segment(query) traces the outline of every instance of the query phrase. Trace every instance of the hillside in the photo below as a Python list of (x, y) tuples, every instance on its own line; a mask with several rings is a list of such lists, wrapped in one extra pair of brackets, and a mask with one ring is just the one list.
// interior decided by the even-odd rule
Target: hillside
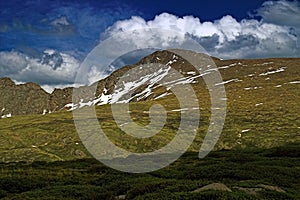
[[(91, 85), (78, 88), (73, 88), (55, 89), (50, 95), (46, 92), (38, 85), (34, 83), (28, 83), (17, 85), (8, 78), (0, 78), (0, 93), (5, 95), (0, 95), (0, 108), (2, 108), (0, 115), (3, 116), (8, 114), (13, 115), (44, 114), (73, 108), (81, 107), (85, 105), (99, 105), (121, 101), (120, 99), (111, 99), (116, 93), (116, 84), (119, 80), (121, 76), (129, 70), (141, 65), (151, 65), (151, 63), (159, 63), (166, 66), (170, 66), (181, 73), (186, 79), (186, 84), (191, 83), (195, 89), (198, 88), (197, 93), (205, 93), (206, 87), (202, 77), (212, 72), (208, 67), (199, 74), (189, 62), (169, 51), (158, 51), (144, 58), (139, 62), (133, 65), (126, 66), (116, 71), (106, 78)], [(226, 89), (227, 94), (234, 95), (231, 99), (239, 104), (246, 100), (251, 99), (256, 106), (253, 96), (257, 96), (262, 102), (257, 102), (257, 104), (274, 100), (282, 103), (281, 99), (299, 98), (299, 59), (296, 58), (244, 60), (220, 60), (214, 57), (213, 60), (221, 73)], [(158, 87), (152, 85), (141, 84), (138, 82), (146, 82), (155, 78), (160, 81), (167, 73), (162, 70), (163, 73), (157, 74), (152, 70), (153, 76), (139, 80), (142, 76), (137, 69), (136, 77), (131, 77), (130, 81), (139, 86), (133, 87), (135, 96), (130, 97), (128, 101), (140, 101), (154, 99), (162, 94), (167, 95), (168, 91), (161, 90), (151, 91)], [(79, 94), (78, 99), (74, 100), (76, 105), (72, 105), (72, 93), (73, 89)], [(197, 57), (204, 59), (208, 57), (198, 53)], [(202, 65), (211, 64), (212, 61), (204, 61)], [(174, 83), (185, 83), (181, 80), (178, 80)], [(270, 95), (265, 94), (266, 91), (271, 91)], [(91, 91), (95, 89), (95, 94)], [(121, 91), (125, 93), (130, 91)], [(273, 96), (277, 98), (269, 98)]]
[[(212, 109), (221, 109), (217, 107), (211, 108), (210, 94), (203, 77), (215, 70), (206, 68), (200, 73), (182, 58), (168, 51), (158, 51), (144, 58), (135, 65), (127, 66), (113, 72), (110, 76), (91, 85), (78, 88), (55, 89), (52, 94), (46, 93), (39, 85), (32, 83), (17, 85), (8, 78), (0, 78), (0, 108), (3, 107), (0, 114), (0, 198), (9, 199), (216, 199), (300, 199), (299, 184), (300, 104), (300, 59), (289, 59), (221, 60), (213, 58), (223, 78), (223, 82), (217, 84), (225, 85), (227, 102), (225, 125), (213, 152), (203, 159), (198, 159), (198, 152), (209, 127)], [(85, 112), (95, 105), (97, 119), (106, 135), (114, 144), (131, 152), (150, 152), (162, 148), (174, 138), (177, 132), (182, 114), (189, 115), (190, 110), (180, 106), (178, 100), (171, 89), (177, 84), (190, 84), (198, 99), (200, 118), (196, 138), (186, 153), (171, 165), (154, 172), (139, 174), (132, 174), (117, 171), (106, 166), (93, 158), (82, 143), (75, 127), (72, 110)], [(118, 102), (120, 106), (129, 101), (129, 113), (132, 120), (138, 124), (145, 126), (149, 124), (149, 108), (155, 104), (163, 105), (167, 112), (166, 124), (155, 136), (148, 138), (137, 138), (125, 133), (121, 128), (127, 124), (116, 124), (110, 105)], [(138, 70), (128, 79), (119, 79), (130, 70), (141, 65), (153, 67), (150, 63), (160, 63), (167, 66), (161, 69), (149, 68), (150, 75), (147, 76)], [(154, 84), (151, 80), (159, 80), (168, 75), (170, 66), (181, 72), (184, 78), (174, 80), (166, 85)], [(77, 96), (72, 104), (72, 92), (76, 92)], [(196, 54), (204, 59), (206, 55)], [(193, 114), (187, 119), (193, 121)], [(118, 80), (125, 80), (118, 85)], [(103, 153), (110, 154), (109, 149)], [(125, 117), (123, 113), (117, 117)]]
[[(181, 58), (168, 51), (160, 51), (143, 58), (138, 64), (119, 69), (106, 78), (88, 87), (82, 87), (77, 89), (83, 100), (71, 105), (72, 97), (72, 88), (58, 89), (51, 94), (46, 93), (36, 84), (30, 83), (22, 85), (16, 85), (7, 78), (1, 79), (1, 88), (0, 104), (3, 108), (1, 112), (0, 127), (1, 146), (0, 153), (2, 162), (37, 160), (66, 160), (85, 157), (89, 154), (82, 145), (75, 129), (71, 112), (66, 110), (79, 108), (85, 105), (97, 105), (97, 116), (105, 132), (117, 145), (135, 152), (148, 152), (161, 147), (168, 143), (175, 135), (178, 127), (181, 109), (174, 95), (165, 87), (158, 87), (154, 85), (141, 84), (133, 88), (134, 94), (124, 100), (131, 102), (131, 116), (134, 121), (145, 126), (149, 123), (148, 108), (155, 103), (163, 104), (168, 112), (167, 123), (159, 134), (149, 139), (137, 139), (124, 133), (114, 122), (110, 106), (102, 104), (118, 102), (123, 99), (113, 99), (114, 85), (123, 74), (130, 69), (140, 64), (159, 63), (170, 65), (181, 72), (188, 80), (195, 80), (183, 84), (191, 83), (198, 98), (201, 117), (196, 139), (190, 148), (191, 151), (198, 151), (208, 128), (211, 110), (209, 94), (202, 77), (195, 72), (191, 73), (193, 67)], [(214, 59), (223, 78), (227, 97), (227, 114), (223, 131), (215, 149), (224, 149), (252, 147), (268, 148), (300, 141), (300, 116), (296, 110), (300, 110), (300, 79), (299, 59), (277, 59), (239, 60), (224, 60)], [(96, 94), (92, 100), (88, 94), (92, 87), (96, 88)], [(141, 75), (137, 74), (136, 80), (140, 80)], [(161, 74), (151, 76), (153, 79)]]

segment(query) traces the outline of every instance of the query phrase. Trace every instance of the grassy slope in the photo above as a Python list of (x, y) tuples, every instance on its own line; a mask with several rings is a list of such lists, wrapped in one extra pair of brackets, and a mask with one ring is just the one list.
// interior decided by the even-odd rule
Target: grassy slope
[[(242, 81), (225, 84), (228, 99), (227, 104), (227, 115), (224, 128), (216, 149), (244, 148), (248, 146), (254, 146), (264, 148), (283, 145), (287, 143), (300, 141), (300, 118), (299, 114), (300, 106), (300, 84), (290, 84), (289, 82), (299, 80), (300, 74), (299, 59), (274, 59), (270, 60), (243, 60), (219, 61), (218, 66), (225, 66), (234, 63), (241, 63), (234, 66), (220, 70), (224, 81), (236, 78)], [(59, 112), (45, 115), (19, 116), (0, 120), (0, 155), (3, 162), (26, 160), (66, 160), (88, 156), (88, 153), (82, 145), (80, 141), (74, 126), (71, 112)], [(97, 116), (106, 133), (115, 144), (132, 151), (140, 152), (151, 151), (167, 144), (175, 136), (179, 123), (180, 116), (178, 112), (169, 112), (167, 123), (162, 131), (150, 139), (138, 140), (122, 132), (114, 122), (109, 105), (97, 107)], [(209, 121), (210, 111), (209, 95), (206, 89), (203, 80), (199, 80), (199, 84), (195, 85), (194, 88), (199, 98), (199, 102), (201, 118), (197, 137), (189, 150), (195, 151), (199, 150), (202, 140), (206, 133)], [(138, 123), (146, 125), (149, 121), (148, 114), (144, 112), (155, 102), (147, 101), (131, 104), (131, 118)], [(165, 106), (168, 111), (179, 107), (176, 98), (168, 97), (155, 101)], [(282, 67), (286, 67), (284, 72), (264, 76), (258, 74), (276, 70)], [(241, 131), (249, 129), (248, 133)]]
[[(203, 192), (203, 199), (220, 197), (226, 199), (239, 198), (251, 199), (255, 197), (232, 188), (236, 185), (248, 187), (256, 187), (260, 183), (279, 186), (288, 192), (280, 193), (268, 190), (261, 192), (259, 197), (267, 199), (295, 199), (300, 198), (297, 192), (299, 185), (299, 166), (300, 118), (299, 114), (300, 84), (290, 84), (291, 81), (299, 81), (300, 73), (299, 63), (300, 59), (273, 59), (257, 61), (223, 61), (217, 64), (222, 66), (240, 62), (242, 63), (220, 71), (225, 81), (236, 78), (243, 81), (225, 84), (228, 98), (227, 116), (224, 128), (216, 149), (224, 149), (211, 154), (208, 158), (199, 161), (194, 153), (186, 155), (169, 167), (154, 173), (139, 175), (132, 175), (116, 172), (91, 159), (78, 161), (66, 161), (76, 159), (90, 157), (88, 153), (80, 141), (74, 126), (71, 112), (61, 112), (44, 115), (20, 116), (0, 120), (0, 157), (2, 162), (29, 161), (62, 161), (66, 162), (22, 164), (1, 164), (0, 196), (12, 195), (22, 199), (29, 197), (35, 199), (42, 196), (46, 199), (59, 199), (61, 195), (72, 199), (85, 196), (89, 199), (96, 197), (111, 197), (125, 193), (129, 199), (134, 197), (141, 198), (164, 199), (168, 197), (172, 199), (195, 198), (195, 194), (189, 192), (210, 182), (223, 182), (232, 189), (233, 193), (211, 192)], [(110, 105), (97, 107), (97, 115), (109, 138), (116, 144), (126, 149), (137, 152), (150, 151), (161, 147), (170, 141), (176, 132), (180, 115), (175, 112), (169, 112), (167, 123), (162, 131), (150, 140), (137, 140), (125, 134), (117, 128), (110, 112)], [(190, 151), (198, 151), (206, 132), (210, 114), (208, 93), (203, 82), (199, 79), (200, 83), (195, 89), (200, 100), (201, 119), (197, 137), (191, 146)], [(131, 116), (137, 123), (145, 124), (149, 122), (147, 110), (154, 102), (150, 101), (131, 103)], [(166, 106), (168, 111), (179, 107), (175, 98), (158, 100), (158, 102)], [(259, 74), (278, 69), (285, 66), (285, 71), (266, 76), (259, 76)], [(283, 149), (259, 150), (279, 146)], [(296, 145), (283, 147), (291, 142)], [(223, 151), (232, 148), (238, 151)], [(244, 148), (252, 150), (242, 151), (238, 150)], [(251, 129), (247, 132), (241, 133), (246, 129)], [(262, 64), (267, 62), (275, 62), (270, 64)]]

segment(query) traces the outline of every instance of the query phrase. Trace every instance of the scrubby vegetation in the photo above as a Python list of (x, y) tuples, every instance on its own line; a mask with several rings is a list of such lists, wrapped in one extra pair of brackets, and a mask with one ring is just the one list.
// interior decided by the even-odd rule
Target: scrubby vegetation
[[(116, 171), (105, 166), (99, 162), (93, 159), (84, 159), (68, 161), (60, 161), (52, 162), (38, 161), (31, 163), (22, 162), (16, 163), (4, 163), (0, 164), (0, 196), (6, 199), (114, 199), (118, 198), (135, 199), (299, 199), (300, 175), (299, 167), (300, 165), (300, 151), (299, 144), (290, 144), (282, 147), (267, 149), (253, 149), (249, 148), (242, 150), (227, 150), (211, 152), (208, 157), (199, 160), (196, 153), (187, 153), (177, 161), (171, 165), (161, 170), (145, 174), (131, 174)], [(211, 183), (223, 183), (233, 191), (223, 191), (209, 190), (201, 192), (192, 192), (195, 190)], [(250, 194), (244, 191), (249, 190), (260, 188), (255, 194)], [(280, 189), (267, 189), (260, 186), (262, 184), (275, 187)]]

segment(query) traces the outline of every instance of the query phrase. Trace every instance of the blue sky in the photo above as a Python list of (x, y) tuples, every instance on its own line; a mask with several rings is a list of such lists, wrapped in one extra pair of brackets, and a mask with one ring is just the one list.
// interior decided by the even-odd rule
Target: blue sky
[[(111, 1), (107, 0), (97, 1), (54, 1), (50, 0), (30, 1), (14, 0), (12, 1), (1, 1), (0, 28), (0, 50), (3, 51), (17, 50), (31, 55), (50, 48), (55, 50), (67, 52), (81, 59), (97, 44), (103, 32), (116, 21), (128, 19), (132, 16), (139, 16), (147, 21), (164, 12), (180, 17), (191, 15), (198, 18), (202, 21), (212, 21), (223, 18), (223, 16), (230, 15), (238, 21), (249, 18), (249, 14), (259, 8), (264, 0), (248, 1), (241, 3), (237, 0), (231, 0), (223, 1), (219, 0), (201, 1), (175, 1), (170, 0), (162, 1), (149, 0), (141, 1), (137, 0), (125, 1)], [(59, 22), (61, 18), (61, 22), (68, 23), (67, 25)], [(256, 18), (262, 18), (258, 16)]]
[(157, 0), (133, 0), (129, 1), (91, 0), (64, 1), (52, 0), (12, 0), (10, 1), (0, 1), (0, 77), (8, 76), (19, 82), (33, 81), (51, 87), (55, 86), (62, 87), (72, 83), (81, 62), (86, 56), (101, 40), (121, 31), (131, 30), (135, 27), (140, 28), (158, 28), (175, 29), (194, 37), (211, 55), (226, 59), (231, 58), (287, 57), (299, 57), (300, 53), (298, 38), (300, 34), (300, 2), (283, 0), (273, 1), (253, 0), (255, 1), (221, 0), (200, 1), (192, 0), (179, 1), (167, 0), (163, 1)]

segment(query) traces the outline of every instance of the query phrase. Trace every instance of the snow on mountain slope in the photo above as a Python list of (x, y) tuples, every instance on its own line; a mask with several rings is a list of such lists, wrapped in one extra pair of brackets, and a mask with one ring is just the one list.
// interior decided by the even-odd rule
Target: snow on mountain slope
[[(30, 83), (17, 85), (12, 81), (7, 78), (0, 78), (0, 108), (6, 108), (0, 112), (0, 116), (14, 115), (39, 114), (45, 114), (62, 110), (72, 110), (83, 107), (115, 103), (125, 103), (137, 101), (165, 99), (173, 95), (172, 88), (179, 85), (190, 84), (194, 87), (199, 87), (195, 92), (202, 98), (202, 91), (207, 89), (203, 81), (203, 77), (217, 72), (216, 68), (211, 67), (207, 65), (203, 67), (199, 67), (199, 71), (184, 59), (177, 55), (169, 51), (157, 51), (145, 57), (140, 61), (133, 65), (123, 67), (115, 71), (107, 77), (89, 86), (84, 86), (77, 88), (70, 87), (62, 89), (56, 89), (50, 94), (46, 93), (36, 84)], [(295, 58), (275, 59), (239, 60), (221, 60), (213, 58), (224, 81), (214, 83), (217, 85), (225, 85), (228, 98), (227, 101), (251, 104), (254, 108), (265, 107), (269, 101), (273, 101), (285, 96), (291, 96), (291, 99), (297, 99), (299, 88), (299, 59)], [(52, 61), (61, 58), (50, 51), (47, 54), (49, 58), (45, 58), (45, 62), (51, 61), (55, 68), (55, 64)], [(182, 75), (180, 76), (175, 76), (174, 70)], [(73, 94), (75, 90), (78, 95), (74, 98)], [(127, 78), (123, 76), (132, 71)], [(202, 59), (202, 55), (198, 53), (199, 59)], [(262, 106), (255, 106), (258, 104)]]
[[(72, 110), (86, 106), (120, 103), (128, 103), (132, 101), (140, 101), (148, 99), (154, 99), (156, 100), (164, 97), (171, 93), (171, 89), (175, 86), (186, 84), (197, 83), (197, 79), (201, 78), (202, 76), (210, 74), (214, 70), (205, 70), (201, 74), (192, 66), (183, 59), (171, 52), (164, 51), (162, 52), (157, 52), (143, 59), (137, 64), (130, 67), (121, 77), (116, 77), (117, 81), (114, 80), (115, 84), (108, 90), (105, 86), (96, 97), (91, 96), (87, 98), (80, 98), (79, 103), (68, 103), (65, 107)], [(158, 88), (164, 88), (161, 92), (157, 92)]]

